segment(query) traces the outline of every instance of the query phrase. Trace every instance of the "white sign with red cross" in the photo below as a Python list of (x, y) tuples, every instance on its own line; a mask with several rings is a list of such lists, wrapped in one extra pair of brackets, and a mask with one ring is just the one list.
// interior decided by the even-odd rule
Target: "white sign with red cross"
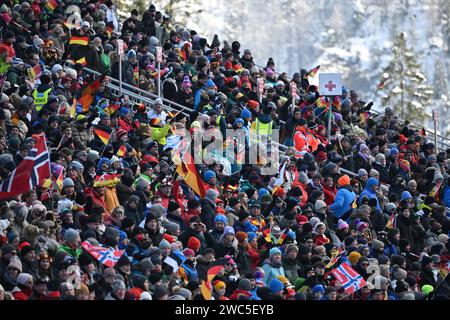
[(341, 96), (342, 94), (342, 79), (341, 74), (335, 73), (323, 73), (319, 74), (319, 91), (320, 95), (325, 96)]

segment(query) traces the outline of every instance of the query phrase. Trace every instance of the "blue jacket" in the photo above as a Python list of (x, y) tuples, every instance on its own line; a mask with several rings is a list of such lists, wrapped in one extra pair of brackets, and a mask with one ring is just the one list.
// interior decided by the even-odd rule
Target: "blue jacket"
[(339, 189), (336, 195), (334, 202), (330, 207), (330, 210), (334, 212), (333, 213), (336, 218), (340, 218), (341, 217), (352, 208), (352, 204), (356, 198), (356, 194), (353, 192), (349, 186), (346, 186)]
[(362, 202), (362, 198), (365, 196), (369, 199), (376, 199), (376, 210), (380, 213), (382, 212), (378, 199), (377, 194), (370, 189), (374, 186), (378, 186), (379, 184), (378, 180), (377, 179), (372, 177), (367, 180), (366, 186), (365, 188), (360, 195), (358, 199), (358, 203), (360, 206)]
[(444, 191), (443, 200), (445, 207), (450, 208), (450, 186), (446, 185), (448, 186), (445, 186)]

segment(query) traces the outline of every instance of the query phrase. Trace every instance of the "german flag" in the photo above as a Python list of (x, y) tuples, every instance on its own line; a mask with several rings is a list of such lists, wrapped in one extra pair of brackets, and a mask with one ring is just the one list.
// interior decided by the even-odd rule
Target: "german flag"
[(222, 271), (227, 263), (233, 263), (234, 265), (234, 261), (230, 258), (223, 258), (214, 262), (212, 266), (208, 269), (206, 277), (206, 280), (202, 280), (201, 287), (201, 292), (205, 300), (211, 300), (212, 296), (212, 281), (216, 276), (216, 275)]
[(320, 68), (320, 65), (318, 65), (318, 66), (314, 68), (307, 73), (307, 76), (313, 78), (315, 77)]
[(395, 219), (397, 214), (394, 212), (390, 217), (386, 225), (387, 230), (388, 229), (392, 229), (396, 227), (395, 224)]
[(87, 65), (87, 61), (85, 57), (82, 57), (82, 58), (75, 61), (75, 64), (81, 64), (83, 67)]
[(73, 44), (78, 45), (87, 46), (89, 42), (89, 37), (71, 37), (69, 41), (69, 44)]
[(120, 182), (120, 174), (102, 174), (104, 175), (97, 176), (95, 177), (94, 186), (95, 187), (115, 186), (116, 185)]
[(111, 104), (107, 107), (104, 109), (103, 108), (103, 112), (104, 112), (110, 115), (114, 113), (116, 111), (120, 109), (120, 105), (118, 103), (114, 103), (112, 104)]
[(204, 183), (200, 176), (194, 163), (194, 159), (188, 150), (183, 157), (183, 162), (179, 163), (177, 167), (176, 172), (184, 179), (186, 183), (196, 194), (202, 198), (204, 198), (206, 194)]
[(46, 3), (46, 8), (51, 11), (54, 11), (59, 5), (57, 1), (55, 0), (48, 0), (47, 5)]
[(34, 81), (36, 79), (41, 75), (42, 71), (42, 70), (39, 64), (38, 64), (32, 68), (30, 68), (26, 71), (28, 71), (28, 75), (30, 79), (30, 80)]
[(94, 99), (95, 92), (99, 89), (104, 78), (104, 76), (102, 76), (90, 84), (85, 87), (81, 92), (81, 94), (78, 100), (78, 101), (82, 106), (82, 108), (83, 112), (87, 112)]
[(99, 129), (94, 129), (94, 133), (99, 137), (102, 142), (106, 145), (109, 141), (111, 134)]
[(121, 145), (117, 152), (117, 156), (119, 157), (123, 157), (127, 154), (126, 153), (127, 150), (125, 145)]
[(107, 26), (106, 28), (106, 32), (108, 36), (108, 38), (111, 38), (113, 31), (113, 27), (111, 26)]
[(288, 232), (289, 232), (289, 229), (287, 228), (285, 229), (284, 229), (282, 233), (278, 239), (277, 242), (278, 245), (284, 244), (283, 243), (286, 237)]

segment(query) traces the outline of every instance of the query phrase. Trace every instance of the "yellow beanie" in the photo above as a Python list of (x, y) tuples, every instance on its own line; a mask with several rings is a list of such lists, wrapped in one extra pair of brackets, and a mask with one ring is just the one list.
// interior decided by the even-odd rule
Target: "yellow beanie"
[(361, 257), (361, 254), (355, 251), (354, 251), (349, 254), (348, 259), (351, 263), (352, 265), (356, 265)]
[(217, 281), (214, 283), (214, 287), (217, 291), (218, 290), (222, 289), (226, 287), (226, 284), (222, 281)]

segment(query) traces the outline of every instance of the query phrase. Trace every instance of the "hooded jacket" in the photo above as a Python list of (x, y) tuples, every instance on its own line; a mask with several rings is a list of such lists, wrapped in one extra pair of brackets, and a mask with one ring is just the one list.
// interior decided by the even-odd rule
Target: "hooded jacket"
[(372, 177), (367, 180), (366, 186), (365, 188), (360, 195), (358, 199), (358, 204), (361, 205), (362, 203), (362, 199), (365, 195), (368, 199), (376, 199), (377, 204), (376, 206), (376, 210), (381, 214), (382, 210), (380, 206), (377, 194), (373, 191), (371, 190), (373, 187), (378, 185), (379, 183), (377, 179)]
[(356, 199), (356, 195), (352, 190), (350, 186), (345, 186), (340, 188), (337, 192), (335, 199), (333, 203), (330, 207), (330, 210), (334, 212), (333, 213), (336, 218), (340, 218), (341, 217), (347, 212), (352, 209), (352, 205), (355, 199)]

